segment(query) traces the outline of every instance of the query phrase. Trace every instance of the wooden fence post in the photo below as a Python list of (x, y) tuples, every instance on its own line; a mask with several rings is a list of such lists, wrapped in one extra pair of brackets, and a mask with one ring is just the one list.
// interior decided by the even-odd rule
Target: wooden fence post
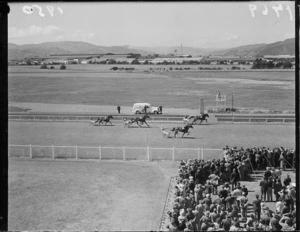
[(54, 145), (52, 145), (52, 156), (54, 160), (55, 158), (55, 156)]
[(76, 152), (76, 160), (78, 160), (78, 146), (77, 145), (75, 146)]
[(172, 157), (173, 159), (173, 163), (175, 160), (175, 147), (173, 147)]
[(32, 145), (30, 143), (29, 152), (30, 158), (32, 158)]
[(101, 155), (102, 157), (101, 150), (101, 146), (99, 146), (99, 160), (103, 159), (102, 158)]
[(123, 148), (123, 160), (126, 161), (125, 147), (124, 145)]
[(204, 148), (202, 146), (201, 153), (202, 158), (201, 158), (203, 161), (204, 157)]
[(198, 149), (198, 160), (200, 160), (200, 146)]
[(147, 146), (147, 151), (148, 161), (150, 161), (150, 146)]

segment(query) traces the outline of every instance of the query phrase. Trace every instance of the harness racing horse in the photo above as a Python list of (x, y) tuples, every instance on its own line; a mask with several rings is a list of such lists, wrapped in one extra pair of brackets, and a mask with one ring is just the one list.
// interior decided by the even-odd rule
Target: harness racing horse
[(150, 116), (146, 114), (142, 117), (137, 117), (133, 119), (131, 119), (131, 123), (128, 125), (131, 125), (132, 123), (136, 123), (140, 126), (139, 127), (145, 123), (148, 127), (151, 127), (147, 124), (146, 119), (149, 118), (150, 118)]
[[(100, 123), (99, 125), (100, 120), (100, 116), (99, 118), (96, 119), (98, 120), (93, 120), (92, 116), (91, 118), (90, 116), (90, 125), (94, 125), (94, 126), (98, 125), (99, 127)], [(98, 123), (98, 124), (97, 125), (97, 123)]]
[(112, 125), (112, 124), (110, 120), (114, 118), (112, 117), (114, 116), (110, 115), (106, 117), (101, 117), (99, 121), (99, 125), (105, 122), (105, 126), (108, 122)]
[(208, 117), (210, 116), (206, 113), (207, 114), (202, 114), (199, 116), (194, 116), (190, 117), (194, 119), (193, 120), (191, 124), (194, 125), (192, 124), (196, 124), (196, 123), (199, 119), (200, 121), (199, 125), (205, 120), (207, 124), (207, 117)]
[(127, 118), (123, 118), (124, 123), (124, 127), (125, 127), (129, 128), (132, 123), (133, 123), (135, 119), (134, 118), (130, 119), (127, 120)]
[(183, 133), (182, 136), (183, 138), (184, 134), (188, 133), (187, 134), (188, 136), (190, 132), (189, 131), (190, 128), (193, 128), (192, 124), (189, 124), (183, 127), (175, 127), (172, 129), (170, 130), (173, 131), (174, 131), (174, 138), (176, 138), (176, 134), (177, 136), (178, 132), (182, 132)]

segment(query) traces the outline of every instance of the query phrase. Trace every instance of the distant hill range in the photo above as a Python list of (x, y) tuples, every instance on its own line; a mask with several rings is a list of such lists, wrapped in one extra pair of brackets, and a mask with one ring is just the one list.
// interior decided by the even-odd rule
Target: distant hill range
[[(10, 43), (8, 45), (8, 56), (9, 60), (18, 60), (26, 58), (41, 57), (47, 57), (53, 54), (108, 54), (106, 53), (122, 54), (137, 53), (142, 55), (155, 54), (169, 54), (180, 55), (181, 51), (181, 47), (141, 47), (119, 46), (113, 46), (109, 47), (96, 45), (84, 42), (76, 41), (65, 41), (61, 42), (50, 42), (35, 44), (18, 45)], [(195, 48), (191, 47), (183, 47), (183, 54), (195, 56), (206, 55), (235, 56), (251, 56), (255, 57), (267, 55), (295, 55), (295, 38), (269, 44), (256, 44), (237, 47), (223, 50)]]
[(283, 41), (267, 44), (255, 44), (251, 45), (241, 46), (234, 48), (216, 51), (211, 53), (211, 54), (215, 55), (226, 56), (250, 56), (257, 57), (267, 55), (295, 55), (295, 40), (293, 37), (292, 39), (288, 39)]

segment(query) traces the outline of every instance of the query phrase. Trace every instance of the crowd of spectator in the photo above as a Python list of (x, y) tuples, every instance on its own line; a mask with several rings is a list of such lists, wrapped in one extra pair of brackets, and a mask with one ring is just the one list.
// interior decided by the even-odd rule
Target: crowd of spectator
[[(288, 231), (295, 230), (296, 222), (296, 195), (295, 186), (292, 185), (290, 176), (282, 177), (282, 172), (288, 165), (292, 166), (293, 160), (295, 156), (294, 150), (281, 148), (270, 149), (268, 148), (256, 148), (244, 149), (230, 148), (227, 146), (223, 149), (224, 153), (223, 159), (203, 160), (193, 160), (181, 161), (178, 171), (179, 176), (175, 188), (175, 193), (172, 211), (168, 211), (170, 223), (166, 228), (170, 231), (258, 231), (262, 230), (271, 231)], [(248, 198), (248, 189), (245, 181), (249, 179), (249, 174), (257, 170), (263, 170), (263, 177), (259, 184), (260, 192), (256, 193), (254, 201), (250, 202)], [(276, 209), (274, 212), (266, 206), (266, 202), (276, 202)]]

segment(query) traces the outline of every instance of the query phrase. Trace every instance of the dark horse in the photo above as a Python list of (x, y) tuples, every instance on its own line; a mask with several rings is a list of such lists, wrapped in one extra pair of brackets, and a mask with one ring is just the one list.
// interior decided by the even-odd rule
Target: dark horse
[(182, 132), (183, 133), (182, 136), (183, 138), (184, 134), (188, 133), (186, 134), (189, 135), (189, 129), (194, 127), (191, 125), (193, 124), (189, 124), (183, 127), (175, 127), (170, 130), (173, 131), (174, 131), (174, 139), (178, 133), (178, 132)]
[(193, 120), (191, 124), (194, 125), (192, 124), (196, 124), (197, 121), (200, 120), (200, 123), (199, 124), (203, 123), (201, 122), (205, 120), (207, 124), (207, 117), (208, 117), (210, 116), (206, 113), (207, 114), (202, 114), (199, 116), (194, 116), (190, 117), (194, 119)]
[(146, 114), (145, 115), (141, 117), (137, 117), (133, 119), (131, 119), (130, 125), (135, 122), (136, 123), (141, 127), (141, 125), (145, 124), (144, 123), (149, 127), (151, 127), (147, 124), (146, 119), (149, 118), (150, 118), (150, 116)]
[(101, 117), (100, 119), (98, 118), (99, 125), (105, 122), (105, 126), (108, 122), (112, 125), (112, 124), (110, 120), (114, 118), (112, 117), (114, 116), (110, 115), (106, 117)]

